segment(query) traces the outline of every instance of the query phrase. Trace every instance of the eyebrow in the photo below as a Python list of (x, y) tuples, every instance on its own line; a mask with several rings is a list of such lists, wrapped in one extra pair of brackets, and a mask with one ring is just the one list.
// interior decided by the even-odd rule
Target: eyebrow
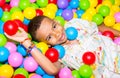
[[(55, 22), (53, 20), (52, 25), (53, 28)], [(48, 35), (45, 40), (47, 41), (49, 36), (50, 35)]]

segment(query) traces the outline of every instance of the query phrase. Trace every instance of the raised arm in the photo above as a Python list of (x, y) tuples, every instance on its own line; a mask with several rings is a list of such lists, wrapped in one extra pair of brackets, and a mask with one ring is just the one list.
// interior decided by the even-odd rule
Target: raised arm
[[(36, 61), (42, 68), (45, 72), (51, 75), (53, 75), (57, 74), (60, 68), (59, 64), (61, 64), (59, 62), (53, 63), (44, 55), (36, 48), (33, 48), (30, 53), (31, 53), (32, 56)], [(20, 32), (17, 32), (15, 35), (11, 36), (10, 36), (5, 33), (5, 34), (8, 38), (18, 42), (20, 42), (24, 41), (22, 44), (27, 50), (29, 46), (30, 47), (32, 43), (32, 41), (28, 39), (26, 38), (28, 38), (28, 34), (21, 28), (19, 28)], [(28, 40), (25, 40), (26, 39)]]
[(101, 26), (98, 26), (99, 31), (102, 32), (106, 31), (107, 30), (112, 31), (116, 37), (120, 36), (120, 31), (114, 29), (110, 27), (108, 27), (103, 24), (99, 25)]

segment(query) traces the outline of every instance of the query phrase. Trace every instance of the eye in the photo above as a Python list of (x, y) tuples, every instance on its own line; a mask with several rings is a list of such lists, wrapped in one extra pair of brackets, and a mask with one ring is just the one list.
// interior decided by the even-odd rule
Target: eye
[(53, 26), (53, 30), (54, 29), (57, 27), (55, 23)]
[(47, 37), (47, 41), (48, 41), (53, 37), (49, 36)]

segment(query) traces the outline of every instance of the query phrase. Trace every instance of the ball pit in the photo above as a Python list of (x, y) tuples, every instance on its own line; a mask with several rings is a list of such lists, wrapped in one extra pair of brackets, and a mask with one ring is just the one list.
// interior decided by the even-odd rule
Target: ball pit
[[(120, 31), (120, 0), (0, 0), (0, 77), (2, 76), (8, 78), (53, 78), (57, 77), (57, 76), (53, 76), (46, 74), (46, 73), (36, 62), (32, 57), (31, 55), (26, 53), (26, 49), (20, 44), (15, 42), (15, 43), (5, 37), (4, 32), (9, 34), (10, 35), (14, 35), (18, 31), (18, 27), (22, 27), (27, 33), (27, 26), (31, 19), (35, 17), (36, 16), (40, 16), (44, 15), (49, 17), (55, 20), (61, 24), (64, 27), (65, 23), (74, 18), (80, 18), (95, 22), (97, 25), (101, 25), (103, 23), (107, 26), (108, 26), (117, 30)], [(91, 78), (95, 78), (91, 68), (88, 63), (84, 63), (88, 65), (82, 65), (79, 70), (71, 70), (68, 68), (62, 68), (59, 73), (58, 72), (58, 77), (63, 78), (67, 78), (67, 77), (71, 78), (75, 77), (78, 78), (87, 77)], [(59, 45), (54, 46), (55, 52), (53, 51), (47, 51), (50, 49), (47, 44), (46, 44), (42, 42), (36, 42), (36, 45), (39, 50), (44, 54), (53, 62), (57, 61), (59, 58), (63, 58), (65, 54), (65, 50), (64, 50), (63, 46)], [(117, 45), (120, 45), (120, 37), (116, 38), (112, 32), (108, 31), (101, 33), (101, 35), (110, 36), (108, 37), (112, 38)], [(74, 40), (77, 36), (77, 31), (76, 33), (74, 29), (73, 31), (70, 32), (74, 32), (71, 35), (69, 30), (68, 32), (69, 38), (70, 40)], [(52, 53), (55, 56), (51, 56)], [(94, 63), (93, 61), (92, 64)]]

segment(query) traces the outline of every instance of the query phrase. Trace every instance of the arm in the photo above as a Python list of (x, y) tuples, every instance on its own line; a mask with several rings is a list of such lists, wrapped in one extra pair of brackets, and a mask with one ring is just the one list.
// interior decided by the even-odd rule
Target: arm
[(102, 25), (98, 26), (99, 31), (102, 32), (106, 31), (107, 30), (114, 32), (113, 33), (116, 37), (120, 36), (120, 31), (114, 29), (106, 26), (104, 24), (100, 24)]
[[(38, 64), (42, 67), (45, 72), (51, 75), (53, 75), (57, 74), (60, 68), (59, 64), (57, 61), (55, 64), (53, 63), (45, 56), (36, 48), (34, 48), (31, 52), (32, 57), (35, 59)], [(32, 44), (31, 40), (26, 40), (24, 39), (28, 38), (28, 34), (21, 28), (18, 29), (22, 32), (17, 32), (15, 35), (11, 36), (10, 36), (5, 33), (5, 34), (8, 38), (18, 42), (20, 42), (25, 41), (21, 44), (27, 49), (30, 45), (31, 47), (31, 42)]]

